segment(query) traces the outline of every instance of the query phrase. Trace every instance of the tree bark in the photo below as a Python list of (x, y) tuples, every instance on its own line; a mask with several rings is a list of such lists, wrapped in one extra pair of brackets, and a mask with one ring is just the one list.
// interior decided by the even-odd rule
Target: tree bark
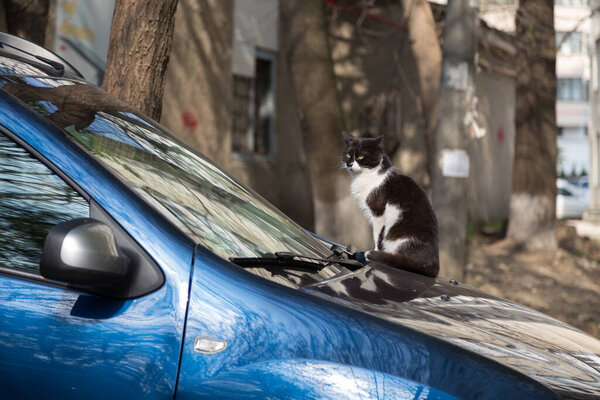
[(556, 247), (555, 205), (556, 199), (556, 167), (557, 157), (555, 104), (556, 100), (554, 8), (553, 0), (520, 0), (516, 18), (516, 25), (518, 42), (516, 136), (513, 181), (513, 190), (511, 196), (508, 234), (509, 238), (530, 248)]
[(154, 119), (159, 120), (161, 115), (165, 75), (171, 49), (174, 26), (174, 18), (178, 0), (117, 0), (115, 4), (103, 88)]
[(55, 0), (4, 0), (3, 6), (6, 17), (6, 28), (7, 32), (27, 39), (46, 47), (52, 47), (52, 43), (47, 40), (52, 36), (49, 31), (54, 27), (49, 25), (51, 10), (55, 4)]
[[(428, 2), (424, 0), (400, 0), (408, 33), (408, 41), (414, 62), (414, 71), (409, 72), (410, 79), (416, 75), (416, 82), (412, 83), (408, 82), (407, 85), (417, 85), (415, 99), (417, 111), (422, 116), (425, 130), (424, 134), (425, 144), (424, 149), (427, 163), (424, 167), (426, 174), (422, 179), (416, 179), (427, 187), (430, 182), (434, 156), (433, 154), (435, 133), (437, 124), (438, 112), (438, 100), (440, 89), (440, 80), (442, 65), (442, 53), (431, 8)], [(396, 62), (405, 64), (402, 59)], [(405, 142), (412, 138), (404, 138)], [(416, 140), (413, 135), (412, 141)]]
[(340, 179), (340, 171), (337, 167), (341, 163), (343, 116), (339, 101), (328, 39), (328, 33), (324, 13), (324, 6), (321, 1), (287, 0), (280, 3), (280, 12), (281, 24), (287, 28), (282, 31), (281, 43), (290, 71), (290, 78), (293, 84), (308, 161), (314, 198), (315, 226), (316, 233), (335, 239), (342, 236), (344, 213), (341, 209), (342, 198), (349, 198), (349, 188), (345, 179)]
[(7, 32), (8, 32), (7, 21), (6, 8), (4, 2), (0, 2), (0, 31)]
[(475, 91), (475, 55), (477, 44), (476, 28), (477, 24), (477, 9), (471, 6), (469, 0), (449, 0), (446, 16), (447, 23), (444, 30), (443, 75), (440, 94), (439, 117), (437, 126), (432, 188), (432, 198), (439, 225), (440, 269), (441, 275), (458, 279), (463, 279), (466, 247), (467, 207), (465, 203), (467, 192), (467, 180), (470, 174), (470, 166), (467, 141), (468, 136), (465, 118), (468, 108), (468, 101)]

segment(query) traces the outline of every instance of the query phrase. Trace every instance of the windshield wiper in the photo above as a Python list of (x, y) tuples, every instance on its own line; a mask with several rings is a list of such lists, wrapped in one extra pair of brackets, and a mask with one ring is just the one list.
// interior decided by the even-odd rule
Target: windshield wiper
[(19, 47), (14, 46), (10, 44), (6, 43), (6, 41), (0, 41), (0, 49), (6, 50), (5, 47), (9, 47), (10, 48), (21, 52), (42, 62), (53, 69), (46, 71), (52, 76), (60, 77), (64, 76), (65, 68), (63, 64), (57, 61), (49, 59), (45, 57), (38, 55), (34, 54)]
[(355, 246), (351, 244), (345, 247), (337, 244), (332, 244), (329, 250), (332, 250), (332, 254), (327, 258), (346, 259), (356, 260), (363, 264), (367, 263), (364, 252), (357, 251)]
[(318, 271), (331, 264), (338, 264), (353, 270), (359, 269), (364, 266), (361, 262), (351, 259), (346, 259), (339, 257), (321, 258), (296, 254), (289, 252), (276, 252), (273, 254), (268, 253), (261, 257), (234, 257), (229, 259), (233, 263), (244, 268), (259, 267), (274, 267), (291, 268), (312, 271)]

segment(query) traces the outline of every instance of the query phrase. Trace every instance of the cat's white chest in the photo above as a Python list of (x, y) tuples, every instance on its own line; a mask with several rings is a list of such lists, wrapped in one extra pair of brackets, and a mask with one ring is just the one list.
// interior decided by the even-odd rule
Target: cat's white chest
[(389, 173), (378, 174), (378, 169), (367, 170), (352, 176), (351, 191), (352, 194), (359, 207), (363, 213), (372, 224), (373, 221), (373, 216), (371, 211), (366, 202), (369, 195), (384, 183)]

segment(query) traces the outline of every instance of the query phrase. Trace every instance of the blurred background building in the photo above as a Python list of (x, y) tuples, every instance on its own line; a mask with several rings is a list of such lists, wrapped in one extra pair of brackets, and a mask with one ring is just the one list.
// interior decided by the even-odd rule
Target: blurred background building
[[(252, 0), (192, 1), (180, 0), (177, 12), (173, 44), (166, 80), (161, 122), (305, 227), (314, 229), (314, 208), (310, 174), (297, 104), (289, 93), (293, 93), (288, 56), (294, 43), (286, 43), (279, 0)], [(409, 174), (426, 188), (431, 183), (426, 164), (427, 143), (423, 140), (424, 118), (409, 73), (413, 67), (410, 49), (405, 43), (406, 27), (400, 4), (395, 2), (374, 2), (366, 9), (351, 0), (326, 1), (332, 62), (346, 128), (356, 133), (384, 134), (386, 149), (402, 172)], [(515, 72), (514, 17), (518, 4), (512, 0), (505, 2), (482, 2), (480, 6), (481, 23), (478, 30), (478, 71), (469, 113), (471, 170), (467, 202), (470, 220), (481, 223), (506, 220), (512, 184), (515, 125)], [(555, 15), (557, 54), (557, 139), (559, 148), (558, 173), (569, 178), (595, 173), (590, 163), (590, 143), (598, 136), (597, 105), (598, 13), (591, 18), (587, 0), (556, 0)], [(75, 65), (91, 82), (102, 83), (114, 0), (79, 2), (72, 0), (56, 0), (55, 50)], [(339, 241), (352, 240), (362, 248), (371, 247), (369, 227), (347, 192), (342, 205), (348, 218), (341, 224)], [(438, 35), (442, 33), (445, 20), (445, 4), (432, 4)], [(348, 175), (339, 170), (339, 184), (349, 186)]]
[[(302, 139), (301, 116), (295, 103), (287, 56), (294, 44), (283, 41), (279, 0), (230, 0), (201, 2), (180, 0), (177, 12), (173, 44), (166, 80), (161, 122), (274, 204), (303, 226), (313, 230), (314, 212), (307, 157)], [(375, 2), (365, 10), (356, 1), (326, 1), (332, 61), (346, 129), (358, 134), (384, 135), (387, 151), (401, 171), (411, 176), (427, 189), (430, 183), (427, 161), (427, 144), (423, 111), (419, 106), (420, 89), (413, 84), (414, 57), (407, 42), (406, 23), (399, 2)], [(466, 204), (472, 221), (506, 220), (511, 189), (515, 126), (514, 43), (511, 35), (484, 23), (479, 28), (479, 68), (469, 113), (471, 166), (472, 171)], [(101, 82), (111, 20), (104, 0), (100, 2), (105, 9), (99, 13), (94, 7), (95, 2), (78, 2), (71, 0), (57, 0), (56, 51), (75, 64), (91, 82)], [(348, 174), (339, 169), (339, 184), (348, 189), (341, 205), (347, 218), (341, 221), (339, 240), (343, 243), (351, 240), (361, 248), (372, 247), (370, 229), (350, 195)], [(446, 6), (433, 4), (438, 35), (442, 34)]]
[(89, 81), (100, 85), (103, 79), (109, 42), (110, 28), (114, 6), (114, 0), (92, 1), (58, 0), (56, 4), (55, 16), (56, 16), (54, 43), (54, 51), (66, 59), (78, 69)]
[[(554, 13), (557, 51), (556, 58), (557, 90), (556, 112), (557, 124), (557, 143), (559, 151), (557, 166), (557, 174), (562, 180), (558, 182), (557, 205), (557, 214), (559, 218), (568, 217), (580, 218), (588, 207), (590, 195), (588, 187), (588, 175), (594, 175), (592, 164), (592, 146), (595, 141), (595, 136), (591, 131), (592, 120), (597, 117), (598, 108), (594, 106), (594, 84), (593, 74), (595, 43), (592, 32), (594, 21), (598, 20), (594, 5), (584, 0), (555, 0)], [(510, 0), (505, 2), (483, 2), (481, 6), (481, 18), (488, 24), (502, 31), (513, 33), (515, 29), (515, 18), (518, 2)]]
[(599, 139), (600, 131), (600, 97), (599, 93), (600, 87), (600, 17), (599, 13), (600, 5), (600, 1), (596, 0), (590, 0), (589, 6), (591, 15), (589, 29), (589, 37), (587, 46), (591, 68), (590, 79), (589, 104), (590, 102), (590, 118), (589, 133), (591, 153), (591, 164), (589, 180), (590, 204), (585, 214), (586, 219), (600, 221), (600, 182), (599, 178), (600, 166), (600, 143)]
[[(590, 147), (588, 135), (588, 128), (590, 116), (589, 109), (590, 60), (588, 50), (588, 39), (591, 25), (590, 14), (590, 8), (586, 0), (555, 0), (554, 12), (557, 50), (556, 61), (557, 87), (557, 140), (559, 149), (558, 174), (562, 176), (573, 177), (588, 174), (590, 169)], [(481, 18), (489, 25), (501, 31), (515, 33), (515, 15), (518, 5), (516, 1), (505, 2), (484, 2), (481, 6)]]
[(589, 113), (590, 62), (587, 45), (590, 29), (590, 10), (585, 0), (556, 0), (554, 9), (557, 51), (556, 62), (557, 86), (557, 138), (559, 150), (558, 171), (561, 176), (576, 177), (588, 174), (590, 167), (590, 147), (588, 135)]

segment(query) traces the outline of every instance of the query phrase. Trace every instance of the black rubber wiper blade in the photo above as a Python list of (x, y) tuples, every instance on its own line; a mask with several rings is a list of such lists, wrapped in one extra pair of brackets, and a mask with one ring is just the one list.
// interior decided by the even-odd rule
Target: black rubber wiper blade
[(277, 252), (273, 254), (268, 254), (262, 257), (252, 257), (246, 258), (242, 257), (236, 258), (230, 258), (230, 261), (237, 265), (245, 268), (254, 267), (265, 267), (274, 266), (286, 268), (297, 268), (312, 271), (318, 271), (331, 264), (337, 264), (342, 265), (351, 269), (357, 269), (363, 267), (363, 264), (355, 260), (331, 258), (321, 258), (286, 252)]
[(50, 75), (58, 77), (64, 76), (65, 68), (63, 64), (57, 61), (38, 55), (32, 53), (22, 48), (17, 47), (12, 45), (5, 42), (0, 42), (0, 49), (5, 49), (3, 48), (8, 47), (14, 50), (21, 52), (42, 62), (47, 65), (53, 68), (47, 71)]
[(278, 252), (274, 255), (281, 257), (293, 258), (304, 259), (325, 263), (326, 265), (333, 264), (337, 264), (356, 269), (363, 267), (365, 265), (360, 262), (356, 260), (340, 257), (336, 256), (338, 255), (333, 254), (326, 258), (321, 258), (285, 252)]
[(267, 268), (271, 267), (284, 268), (290, 268), (313, 272), (319, 271), (326, 266), (326, 264), (312, 261), (313, 260), (301, 260), (290, 257), (283, 257), (273, 254), (269, 254), (262, 257), (233, 257), (228, 259), (233, 263), (243, 268)]

